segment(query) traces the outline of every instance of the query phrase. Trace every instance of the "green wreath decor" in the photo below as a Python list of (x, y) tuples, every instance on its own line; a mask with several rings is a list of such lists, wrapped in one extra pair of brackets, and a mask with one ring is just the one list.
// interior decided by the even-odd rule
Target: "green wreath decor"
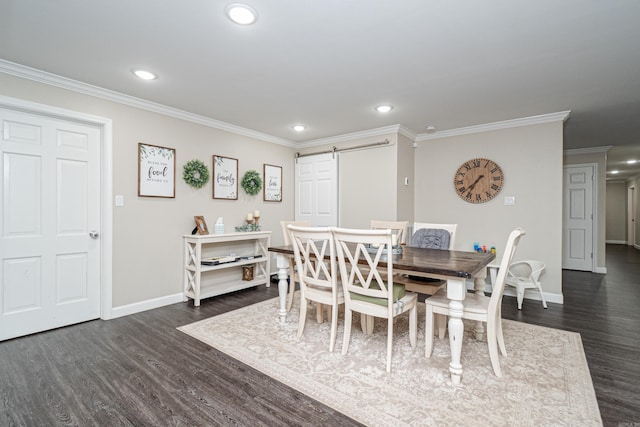
[(184, 165), (183, 177), (186, 183), (195, 188), (201, 188), (208, 182), (209, 178), (209, 171), (206, 165), (200, 160), (195, 159), (188, 162)]
[(242, 187), (247, 194), (252, 195), (256, 195), (261, 191), (262, 187), (262, 180), (259, 173), (254, 170), (248, 170), (244, 175), (241, 181)]

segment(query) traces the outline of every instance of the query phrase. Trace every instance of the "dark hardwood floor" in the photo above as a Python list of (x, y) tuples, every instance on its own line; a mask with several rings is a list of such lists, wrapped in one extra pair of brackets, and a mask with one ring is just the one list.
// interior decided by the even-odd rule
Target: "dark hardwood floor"
[[(181, 303), (109, 321), (93, 321), (0, 343), (0, 426), (106, 425), (141, 426), (185, 425), (259, 426), (312, 425), (350, 426), (358, 423), (178, 331), (176, 327), (276, 296), (277, 286), (260, 287), (206, 300), (197, 309), (190, 303)], [(517, 310), (515, 298), (504, 297), (503, 317), (581, 333), (604, 424), (608, 426), (640, 425), (640, 290), (640, 251), (620, 245), (607, 245), (607, 275), (564, 271), (564, 305), (550, 304), (546, 311), (538, 301), (525, 300), (522, 312)]]

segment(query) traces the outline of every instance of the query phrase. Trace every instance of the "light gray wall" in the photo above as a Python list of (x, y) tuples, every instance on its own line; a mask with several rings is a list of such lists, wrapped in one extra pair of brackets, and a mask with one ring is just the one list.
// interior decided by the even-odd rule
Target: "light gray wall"
[[(414, 190), (415, 186), (414, 179), (415, 178), (414, 171), (414, 153), (413, 140), (399, 133), (398, 138), (397, 163), (397, 207), (396, 218), (409, 221), (409, 223), (414, 223)], [(405, 185), (405, 178), (408, 179), (408, 185)]]
[[(124, 195), (125, 205), (113, 208), (113, 308), (175, 294), (182, 293), (182, 235), (190, 232), (194, 225), (193, 215), (204, 215), (211, 231), (217, 217), (223, 217), (227, 231), (241, 224), (247, 213), (259, 209), (262, 215), (261, 222), (263, 229), (273, 231), (273, 244), (282, 243), (279, 220), (293, 217), (293, 149), (265, 142), (117, 103), (0, 73), (0, 93), (3, 95), (108, 118), (113, 119), (113, 195)], [(211, 168), (213, 154), (237, 158), (239, 162), (239, 177), (248, 169), (255, 169), (262, 175), (263, 163), (283, 166), (283, 202), (264, 202), (261, 195), (249, 196), (240, 189), (239, 201), (213, 200), (211, 183), (197, 191), (183, 182), (183, 164), (192, 159), (200, 159)], [(139, 142), (176, 149), (176, 195), (175, 199), (137, 197), (137, 146)]]
[[(562, 155), (563, 134), (562, 121), (429, 140), (420, 142), (415, 151), (415, 220), (421, 222), (458, 223), (455, 249), (472, 251), (474, 242), (496, 247), (498, 258), (502, 256), (508, 234), (516, 227), (523, 227), (528, 232), (521, 240), (515, 259), (536, 259), (544, 261), (547, 266), (543, 279), (543, 291), (557, 295), (561, 302), (562, 286), (561, 257), (562, 243)], [(502, 168), (504, 175), (504, 185), (500, 194), (494, 199), (486, 203), (477, 205), (463, 201), (454, 190), (453, 180), (455, 172), (463, 162), (477, 157), (492, 159)], [(504, 196), (514, 196), (517, 203), (513, 206), (504, 206)]]
[(625, 182), (607, 182), (606, 187), (606, 243), (626, 244), (627, 240), (626, 228), (627, 220), (627, 186)]
[[(456, 249), (471, 250), (474, 241), (496, 246), (500, 257), (510, 231), (516, 227), (524, 227), (528, 234), (521, 240), (516, 259), (541, 259), (547, 263), (547, 271), (543, 277), (545, 293), (556, 294), (554, 302), (562, 302), (561, 272), (562, 224), (562, 122), (555, 122), (418, 142), (416, 149), (409, 139), (400, 134), (385, 137), (398, 143), (389, 147), (340, 153), (340, 220), (342, 226), (368, 228), (370, 218), (430, 222), (459, 223)], [(498, 198), (483, 205), (473, 205), (463, 201), (454, 193), (453, 184), (454, 171), (465, 161), (475, 157), (486, 157), (498, 162), (505, 174), (505, 186)], [(339, 148), (381, 141), (384, 137), (371, 137), (340, 143)], [(504, 206), (503, 199), (507, 195), (516, 197), (516, 206)], [(307, 149), (302, 152), (323, 151), (336, 143)], [(404, 176), (409, 176), (409, 187), (404, 186)], [(413, 207), (413, 212), (406, 210), (405, 203)], [(414, 194), (407, 198), (406, 190)]]

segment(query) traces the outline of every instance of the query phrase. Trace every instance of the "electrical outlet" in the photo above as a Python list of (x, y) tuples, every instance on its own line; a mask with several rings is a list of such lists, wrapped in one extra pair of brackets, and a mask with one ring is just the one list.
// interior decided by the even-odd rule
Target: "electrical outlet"
[(515, 205), (515, 196), (505, 196), (504, 199), (504, 205), (507, 206), (511, 206)]

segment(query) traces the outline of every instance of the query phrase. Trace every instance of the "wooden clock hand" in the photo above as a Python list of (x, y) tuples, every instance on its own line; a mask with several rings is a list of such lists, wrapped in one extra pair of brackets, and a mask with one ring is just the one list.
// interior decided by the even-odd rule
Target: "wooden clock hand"
[(476, 185), (480, 180), (480, 179), (484, 178), (484, 175), (480, 175), (474, 182), (474, 183), (471, 184), (468, 189), (471, 190), (473, 190)]

